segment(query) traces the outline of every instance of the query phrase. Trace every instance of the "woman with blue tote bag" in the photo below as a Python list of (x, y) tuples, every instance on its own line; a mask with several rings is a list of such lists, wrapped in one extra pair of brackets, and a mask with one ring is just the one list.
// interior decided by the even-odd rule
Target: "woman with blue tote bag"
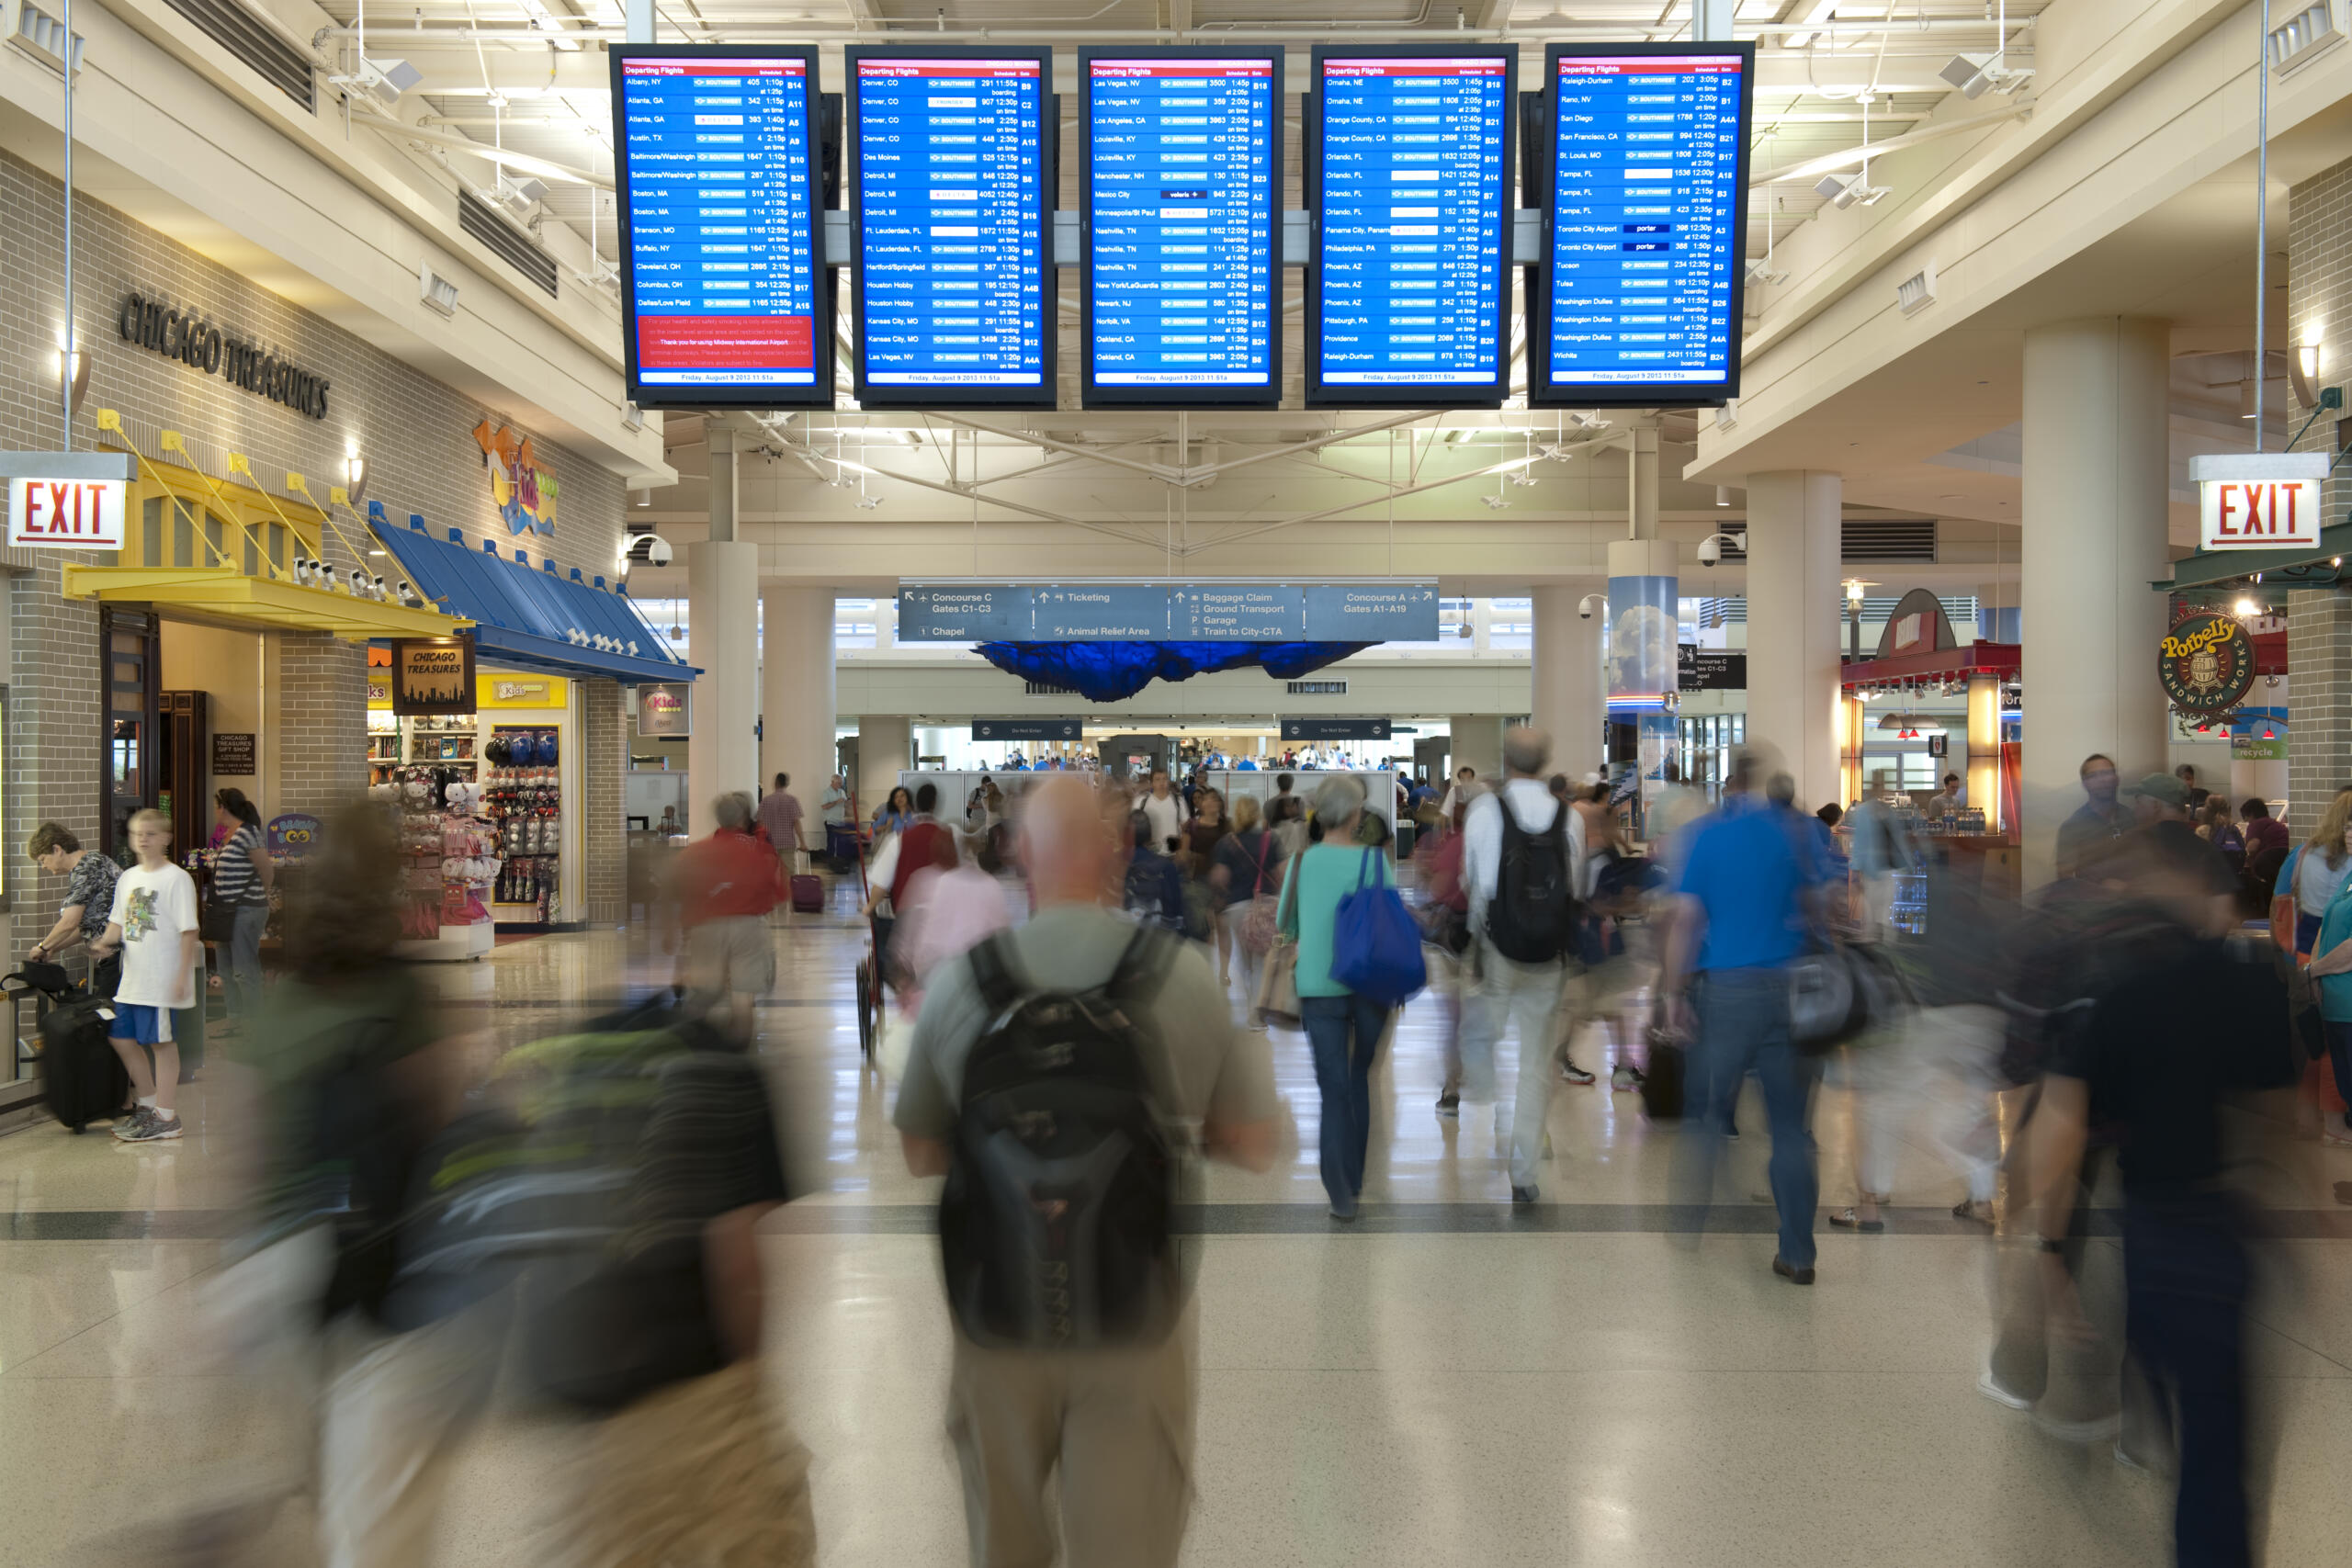
[[(1369, 1073), (1391, 1009), (1421, 987), (1419, 933), (1396, 897), (1385, 853), (1352, 843), (1366, 801), (1362, 781), (1340, 775), (1323, 782), (1313, 803), (1322, 839), (1291, 860), (1280, 908), (1280, 930), (1295, 941), (1295, 982), (1303, 1022), (1310, 1042), (1321, 1100), (1320, 1168), (1334, 1219), (1353, 1220), (1364, 1178), (1371, 1111)], [(1411, 939), (1408, 973), (1388, 935), (1391, 907)]]

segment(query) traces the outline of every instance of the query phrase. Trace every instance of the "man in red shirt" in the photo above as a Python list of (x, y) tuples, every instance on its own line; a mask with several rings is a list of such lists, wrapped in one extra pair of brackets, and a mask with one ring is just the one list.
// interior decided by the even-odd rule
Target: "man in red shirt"
[(728, 1030), (747, 1046), (755, 1033), (757, 1002), (773, 988), (775, 972), (775, 950), (765, 917), (787, 894), (782, 865), (774, 850), (752, 832), (752, 807), (747, 795), (737, 793), (719, 796), (713, 804), (717, 830), (682, 851), (671, 872), (686, 940), (684, 970), (690, 1003), (707, 1016), (726, 1006)]
[(928, 865), (950, 871), (957, 864), (956, 841), (952, 830), (934, 819), (937, 787), (929, 782), (919, 786), (914, 796), (917, 816), (903, 831), (889, 891), (894, 910), (903, 914), (906, 890), (915, 872)]

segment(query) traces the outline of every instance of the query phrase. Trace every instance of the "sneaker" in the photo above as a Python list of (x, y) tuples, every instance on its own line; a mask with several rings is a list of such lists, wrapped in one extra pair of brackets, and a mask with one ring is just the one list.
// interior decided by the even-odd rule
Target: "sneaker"
[(1594, 1074), (1579, 1066), (1568, 1058), (1563, 1057), (1560, 1062), (1559, 1072), (1563, 1081), (1571, 1085), (1589, 1086), (1596, 1081)]
[(117, 1112), (113, 1118), (113, 1136), (129, 1142), (136, 1136), (136, 1130), (153, 1115), (145, 1107), (135, 1106), (130, 1109)]
[(1436, 1111), (1440, 1116), (1459, 1118), (1459, 1096), (1456, 1092), (1448, 1091), (1441, 1095), (1436, 1103)]
[(1532, 1205), (1539, 1198), (1538, 1189), (1532, 1186), (1514, 1186), (1510, 1189), (1510, 1201), (1514, 1206)]
[(1611, 1086), (1613, 1092), (1639, 1091), (1645, 1083), (1645, 1076), (1637, 1069), (1627, 1064), (1619, 1064), (1612, 1075)]
[(156, 1112), (143, 1111), (126, 1124), (118, 1124), (114, 1134), (119, 1140), (129, 1143), (176, 1140), (183, 1136), (183, 1124), (176, 1115), (166, 1118)]
[(2000, 1382), (1989, 1366), (1980, 1377), (1977, 1385), (1978, 1392), (1994, 1402), (2012, 1410), (2027, 1411), (2032, 1408), (2035, 1401), (2011, 1390)]
[(1976, 1201), (1964, 1198), (1951, 1210), (1954, 1218), (1976, 1222), (1989, 1226), (1995, 1224), (1994, 1206), (1990, 1201)]
[(2057, 1418), (2037, 1408), (2031, 1417), (2036, 1429), (2057, 1440), (2087, 1446), (2116, 1438), (2120, 1433), (2121, 1418), (2120, 1411), (2086, 1419), (2067, 1420)]

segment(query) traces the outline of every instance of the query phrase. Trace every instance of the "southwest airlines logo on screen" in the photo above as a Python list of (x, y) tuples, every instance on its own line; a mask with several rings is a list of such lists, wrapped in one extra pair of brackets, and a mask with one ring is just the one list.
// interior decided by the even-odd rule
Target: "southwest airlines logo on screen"
[(800, 60), (719, 58), (630, 60), (623, 63), (623, 112), (629, 177), (631, 264), (639, 378), (648, 386), (812, 385), (816, 376), (807, 82)]
[(1042, 386), (1046, 324), (1042, 224), (1041, 67), (1035, 60), (859, 60), (858, 63), (861, 347), (867, 382), (876, 386)]
[(1555, 217), (1548, 263), (1551, 294), (1550, 380), (1555, 384), (1721, 383), (1729, 378), (1734, 324), (1731, 320), (1733, 247), (1743, 214), (1736, 174), (1742, 136), (1739, 55), (1681, 57), (1563, 57), (1558, 63)]
[(1499, 372), (1502, 272), (1506, 62), (1497, 58), (1326, 60), (1323, 65), (1319, 353), (1323, 381), (1333, 384), (1491, 383)]
[(1093, 354), (1097, 382), (1123, 386), (1266, 386), (1272, 378), (1271, 308), (1273, 286), (1273, 208), (1277, 177), (1271, 150), (1275, 61), (1268, 60), (1093, 60), (1088, 85)]

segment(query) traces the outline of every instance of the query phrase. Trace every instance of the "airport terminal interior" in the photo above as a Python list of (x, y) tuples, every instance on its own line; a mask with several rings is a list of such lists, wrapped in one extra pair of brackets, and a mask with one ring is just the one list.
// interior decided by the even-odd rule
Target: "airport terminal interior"
[(2339, 1564), (2352, 1559), (2352, 0), (0, 0), (0, 768), (8, 1055), (0, 1064), (0, 1563), (656, 1568), (1577, 1563), (1666, 1567)]

